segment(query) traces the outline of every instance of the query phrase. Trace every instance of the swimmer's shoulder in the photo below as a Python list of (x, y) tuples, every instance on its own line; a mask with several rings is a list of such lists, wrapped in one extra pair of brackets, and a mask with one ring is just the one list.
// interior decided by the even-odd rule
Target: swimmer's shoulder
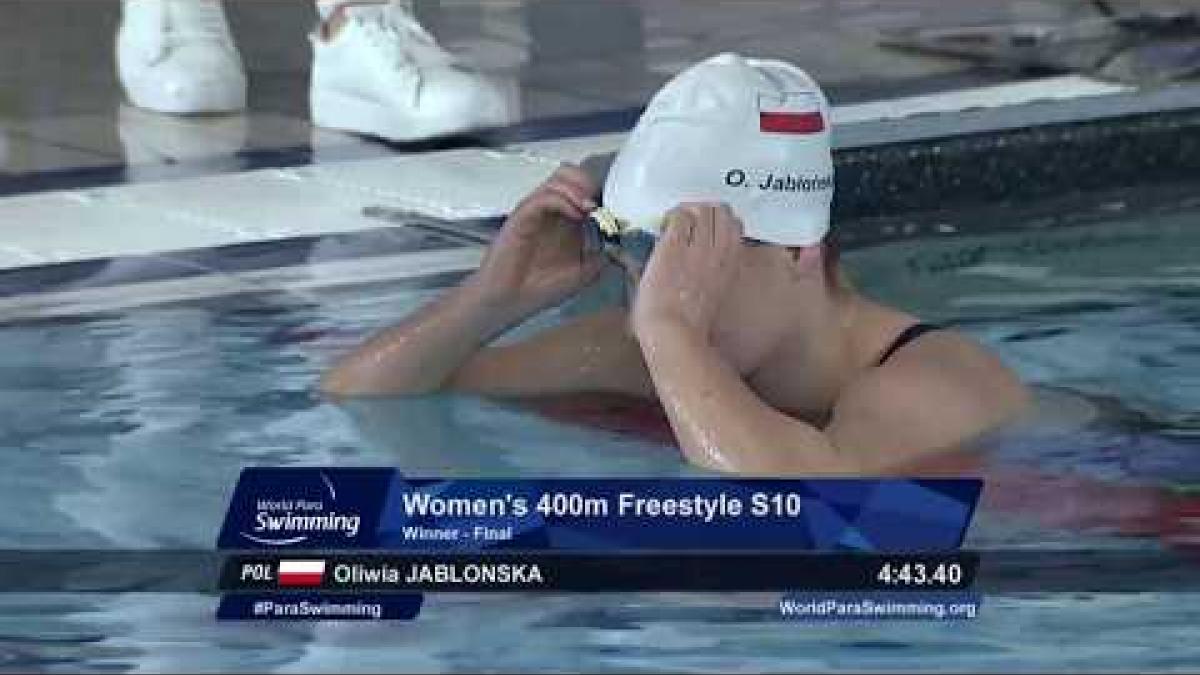
[(954, 446), (978, 435), (1013, 422), (1027, 413), (1031, 399), (1029, 390), (997, 356), (964, 334), (951, 329), (939, 329), (926, 333), (899, 349), (883, 364), (866, 369), (851, 381), (838, 398), (831, 425), (855, 444), (855, 438), (891, 434), (897, 449), (928, 449)]
[(995, 416), (1008, 418), (1026, 409), (1030, 403), (1030, 392), (1013, 371), (993, 352), (962, 332), (948, 328), (940, 328), (928, 332), (896, 352), (887, 362), (871, 370), (872, 374), (894, 387), (928, 391), (930, 396), (962, 398), (963, 404), (984, 408)]

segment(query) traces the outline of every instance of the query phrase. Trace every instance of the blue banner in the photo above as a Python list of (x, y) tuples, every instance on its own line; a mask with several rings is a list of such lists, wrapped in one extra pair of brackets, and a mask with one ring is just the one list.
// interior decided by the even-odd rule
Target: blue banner
[(542, 551), (616, 552), (649, 551), (858, 551), (877, 552), (950, 551), (960, 547), (983, 485), (977, 479), (650, 479), (444, 480), (404, 478), (395, 469), (295, 468), (250, 468), (243, 471), (218, 543), (223, 550), (390, 550), (420, 552)]
[(380, 594), (376, 595), (313, 593), (239, 593), (224, 596), (218, 607), (216, 619), (226, 621), (370, 621), (411, 620), (417, 618), (423, 603), (422, 594), (404, 593)]

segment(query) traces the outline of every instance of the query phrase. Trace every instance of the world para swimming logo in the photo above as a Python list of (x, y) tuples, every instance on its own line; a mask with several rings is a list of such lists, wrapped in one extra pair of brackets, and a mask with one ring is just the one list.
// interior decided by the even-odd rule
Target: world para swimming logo
[(289, 499), (257, 499), (257, 511), (253, 521), (252, 532), (240, 532), (243, 537), (254, 543), (271, 546), (289, 546), (307, 542), (312, 532), (339, 532), (350, 539), (358, 535), (361, 520), (358, 514), (341, 514), (336, 511), (337, 491), (330, 477), (323, 471), (317, 471), (317, 475), (322, 483), (321, 498), (300, 497)]
[(253, 485), (263, 480), (240, 481), (241, 504), (231, 504), (231, 519), (238, 521), (237, 535), (243, 542), (272, 547), (286, 547), (309, 543), (329, 543), (330, 536), (336, 539), (353, 539), (358, 536), (363, 524), (361, 515), (348, 504), (340, 504), (338, 487), (330, 473), (324, 470), (310, 470), (285, 481), (267, 481), (265, 485)]

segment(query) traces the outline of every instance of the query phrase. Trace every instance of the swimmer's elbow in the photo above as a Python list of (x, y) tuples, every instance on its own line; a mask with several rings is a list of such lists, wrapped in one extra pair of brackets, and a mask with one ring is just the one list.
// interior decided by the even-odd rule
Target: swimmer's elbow
[(317, 386), (318, 393), (325, 398), (335, 402), (354, 397), (358, 392), (344, 372), (339, 367), (334, 367), (327, 370), (320, 379)]
[(451, 382), (424, 381), (420, 376), (404, 372), (395, 373), (379, 373), (351, 360), (346, 360), (328, 369), (322, 376), (317, 385), (317, 391), (326, 398), (336, 402), (354, 398), (422, 396), (454, 388)]
[(334, 402), (339, 402), (346, 399), (386, 394), (388, 392), (379, 387), (379, 383), (372, 378), (366, 378), (352, 368), (350, 364), (342, 362), (328, 369), (319, 380), (317, 387), (318, 392), (324, 397)]

